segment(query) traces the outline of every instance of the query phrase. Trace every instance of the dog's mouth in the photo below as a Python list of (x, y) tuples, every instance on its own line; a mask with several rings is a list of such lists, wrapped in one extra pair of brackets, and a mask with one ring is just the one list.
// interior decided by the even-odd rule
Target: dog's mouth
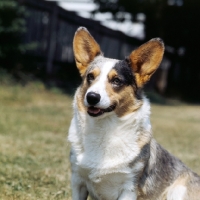
[(112, 105), (105, 109), (103, 109), (96, 107), (92, 106), (88, 107), (88, 111), (87, 111), (90, 116), (95, 117), (99, 116), (105, 113), (106, 112), (111, 112), (115, 109), (116, 105), (114, 105), (116, 104)]

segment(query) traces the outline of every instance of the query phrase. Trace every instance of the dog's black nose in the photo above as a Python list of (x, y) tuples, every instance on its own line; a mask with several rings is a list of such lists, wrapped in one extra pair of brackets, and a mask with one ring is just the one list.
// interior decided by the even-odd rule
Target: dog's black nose
[(86, 97), (87, 99), (88, 104), (92, 105), (96, 105), (100, 100), (101, 97), (100, 94), (93, 92), (89, 92)]

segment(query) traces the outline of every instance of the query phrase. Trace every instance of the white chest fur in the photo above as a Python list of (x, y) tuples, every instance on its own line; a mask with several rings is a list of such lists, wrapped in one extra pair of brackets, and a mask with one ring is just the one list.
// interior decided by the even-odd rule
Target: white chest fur
[(135, 173), (131, 172), (131, 170), (129, 170), (129, 173), (116, 173), (108, 174), (105, 176), (100, 177), (102, 178), (96, 179), (96, 182), (93, 181), (87, 178), (84, 179), (85, 182), (88, 190), (90, 193), (91, 194), (98, 199), (114, 200), (119, 199), (120, 195), (126, 190), (127, 191), (135, 191), (135, 187), (134, 183)]
[(70, 126), (68, 138), (72, 145), (72, 149), (74, 154), (74, 159), (70, 161), (76, 166), (76, 170), (74, 171), (87, 186), (87, 189), (98, 198), (102, 197), (107, 200), (114, 199), (118, 199), (119, 195), (125, 190), (132, 191), (134, 190), (134, 175), (143, 167), (143, 163), (138, 163), (134, 167), (130, 168), (128, 164), (134, 160), (138, 155), (140, 151), (140, 148), (137, 141), (140, 134), (141, 128), (149, 132), (152, 130), (149, 122), (149, 104), (145, 100), (143, 105), (137, 112), (128, 115), (122, 118), (119, 118), (113, 113), (103, 118), (94, 118), (82, 113), (79, 113), (75, 105), (75, 113)]

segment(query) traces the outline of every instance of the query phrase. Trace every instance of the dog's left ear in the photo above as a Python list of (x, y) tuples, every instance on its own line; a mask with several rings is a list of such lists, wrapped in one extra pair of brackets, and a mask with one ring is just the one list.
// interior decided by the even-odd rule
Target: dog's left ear
[(73, 42), (73, 47), (75, 58), (76, 64), (79, 71), (82, 77), (85, 74), (88, 64), (93, 61), (96, 56), (101, 54), (100, 46), (98, 44), (91, 35), (86, 28), (82, 27), (81, 27), (76, 31)]
[(159, 65), (162, 59), (164, 52), (164, 44), (162, 40), (158, 38), (155, 38), (146, 43), (142, 45), (131, 53), (129, 57), (130, 64), (132, 68), (135, 75), (137, 85), (139, 86), (137, 87), (142, 87), (150, 78), (154, 72), (155, 72)]

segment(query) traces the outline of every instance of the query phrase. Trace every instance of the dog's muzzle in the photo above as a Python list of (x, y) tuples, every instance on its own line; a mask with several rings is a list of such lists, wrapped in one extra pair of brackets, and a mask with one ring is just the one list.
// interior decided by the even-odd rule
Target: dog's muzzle
[(88, 111), (87, 111), (90, 116), (95, 117), (99, 116), (105, 113), (106, 112), (110, 112), (114, 110), (116, 106), (117, 105), (112, 105), (105, 109), (102, 109), (95, 106), (95, 105), (99, 103), (101, 98), (100, 94), (93, 92), (89, 92), (86, 97), (87, 103), (89, 104)]

